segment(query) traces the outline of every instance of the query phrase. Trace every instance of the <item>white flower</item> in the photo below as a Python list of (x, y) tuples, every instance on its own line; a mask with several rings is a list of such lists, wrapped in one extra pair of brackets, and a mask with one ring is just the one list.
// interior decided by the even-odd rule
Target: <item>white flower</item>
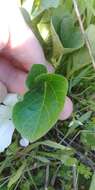
[[(6, 148), (11, 144), (13, 133), (15, 128), (13, 123), (12, 120), (12, 113), (13, 107), (18, 101), (18, 95), (16, 94), (8, 94), (4, 101), (3, 100), (4, 105), (0, 105), (0, 152), (3, 152), (5, 149)], [(25, 139), (23, 140), (21, 140), (21, 145), (25, 147), (29, 144), (29, 141)]]
[(5, 149), (6, 148), (11, 144), (13, 132), (14, 132), (14, 127), (12, 122), (11, 121), (7, 121), (1, 125), (0, 128), (0, 152), (3, 152)]
[(11, 144), (13, 132), (14, 132), (14, 125), (11, 119), (12, 117), (12, 111), (13, 107), (18, 100), (17, 95), (15, 94), (8, 94), (3, 102), (4, 104), (5, 105), (0, 105), (0, 152), (3, 152), (5, 149), (6, 148)]

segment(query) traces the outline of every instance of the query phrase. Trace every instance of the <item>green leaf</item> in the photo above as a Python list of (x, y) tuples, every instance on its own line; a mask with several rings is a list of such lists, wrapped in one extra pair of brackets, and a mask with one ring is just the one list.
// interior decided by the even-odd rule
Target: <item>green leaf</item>
[(17, 130), (21, 133), (22, 136), (27, 138), (28, 139), (32, 142), (36, 141), (38, 139), (44, 135), (51, 129), (58, 119), (61, 111), (62, 111), (64, 104), (67, 92), (68, 86), (67, 80), (63, 77), (59, 75), (55, 74), (43, 74), (36, 77), (35, 82), (36, 83), (35, 87), (25, 94), (25, 95), (22, 102), (17, 103), (14, 107), (13, 112), (13, 121)]
[(25, 9), (21, 7), (20, 9), (25, 21), (30, 28), (32, 27), (31, 19), (29, 14), (26, 9)]
[[(91, 63), (91, 61), (88, 51), (86, 47), (85, 47), (81, 48), (81, 49), (77, 51), (72, 54), (73, 58), (73, 64), (72, 73), (79, 70), (80, 69), (87, 65)], [(70, 57), (71, 59), (71, 56)]]
[(82, 143), (86, 144), (85, 145), (93, 150), (95, 150), (95, 123), (92, 122), (88, 123), (87, 127), (86, 125), (85, 128), (86, 129), (82, 130), (81, 139)]
[(43, 7), (45, 9), (51, 8), (52, 7), (57, 8), (59, 4), (60, 0), (51, 0), (53, 1), (49, 0), (47, 0), (43, 1), (45, 0), (40, 0), (40, 7)]
[(32, 87), (35, 82), (35, 78), (41, 74), (46, 73), (47, 73), (46, 67), (44, 65), (40, 64), (34, 64), (31, 69), (28, 75), (26, 82), (27, 87), (30, 88)]
[(60, 30), (58, 29), (60, 25), (60, 19), (57, 17), (53, 17), (51, 21), (51, 31), (53, 46), (53, 56), (57, 58), (58, 58), (58, 56), (63, 54), (64, 53), (64, 49), (59, 37), (56, 31), (56, 30)]
[(44, 141), (40, 144), (48, 146), (55, 149), (64, 150), (62, 151), (66, 150), (65, 151), (67, 150), (68, 151), (72, 149), (70, 148), (55, 142), (48, 140), (46, 141)]
[(32, 157), (37, 160), (46, 164), (46, 163), (50, 163), (50, 162), (47, 158), (40, 156), (36, 156), (38, 155)]
[(89, 190), (95, 190), (95, 174), (94, 172), (91, 183), (90, 188)]
[(91, 46), (92, 53), (94, 57), (95, 60), (95, 25), (92, 24), (90, 25), (89, 26), (86, 31), (87, 32), (85, 32), (87, 36), (90, 43), (90, 48)]
[(51, 0), (53, 1), (49, 0), (35, 0), (33, 6), (32, 13), (32, 17), (35, 18), (36, 17), (44, 11), (49, 9), (52, 8), (57, 8), (60, 3), (60, 0)]
[(66, 154), (67, 153), (71, 154), (70, 155), (74, 153), (74, 150), (71, 148), (60, 144), (49, 140), (44, 140), (46, 141), (40, 141), (33, 143), (26, 148), (26, 149), (22, 151), (24, 153), (22, 154), (27, 154), (28, 153), (32, 150), (40, 146), (41, 145), (47, 146), (53, 149), (55, 150), (53, 151), (58, 150), (60, 150)]
[(77, 163), (77, 160), (72, 157), (74, 154), (74, 153), (73, 149), (69, 150), (68, 149), (66, 150), (59, 150), (51, 152), (47, 152), (43, 151), (44, 152), (39, 151), (38, 154), (42, 156), (45, 156), (47, 158), (52, 158), (54, 160), (58, 160), (62, 161), (65, 165), (69, 165), (69, 166), (74, 164)]
[[(84, 46), (84, 42), (80, 29), (74, 26), (74, 19), (71, 14), (67, 12), (67, 13), (62, 14), (63, 16), (64, 17), (60, 16), (59, 11), (57, 16), (57, 10), (56, 12), (53, 16), (52, 19), (52, 24), (51, 28), (53, 32), (53, 47), (56, 47), (56, 44), (58, 44), (57, 46), (61, 47), (62, 48), (58, 50), (58, 47), (56, 50), (58, 54), (59, 50), (61, 55), (61, 53), (65, 54), (70, 53), (79, 49)], [(62, 9), (59, 10), (62, 11)]]
[(15, 174), (11, 176), (9, 181), (8, 184), (8, 189), (10, 189), (14, 183), (15, 184), (17, 182), (23, 173), (24, 170), (26, 166), (26, 165), (25, 161), (22, 166), (17, 170)]
[(61, 23), (60, 34), (60, 38), (65, 49), (64, 51), (66, 51), (63, 53), (69, 53), (81, 48), (82, 46), (83, 48), (84, 43), (81, 32), (80, 32), (79, 28), (75, 28), (73, 18), (71, 15), (72, 14), (64, 14), (64, 15), (63, 19)]
[(70, 0), (66, 0), (65, 2), (64, 0), (64, 5), (66, 10), (72, 11), (72, 1)]
[(89, 0), (84, 0), (84, 3), (87, 9), (87, 16), (86, 20), (88, 21), (86, 21), (87, 23), (88, 26), (91, 22), (92, 16), (95, 16), (95, 12), (94, 5), (95, 1), (93, 0), (87, 1)]

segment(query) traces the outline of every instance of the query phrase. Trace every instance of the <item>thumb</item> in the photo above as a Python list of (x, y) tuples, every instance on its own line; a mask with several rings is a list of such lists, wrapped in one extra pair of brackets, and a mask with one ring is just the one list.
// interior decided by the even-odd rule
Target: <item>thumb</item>
[(63, 110), (60, 115), (59, 119), (61, 120), (65, 120), (69, 118), (71, 115), (73, 111), (73, 104), (70, 98), (68, 97), (66, 97), (66, 98)]

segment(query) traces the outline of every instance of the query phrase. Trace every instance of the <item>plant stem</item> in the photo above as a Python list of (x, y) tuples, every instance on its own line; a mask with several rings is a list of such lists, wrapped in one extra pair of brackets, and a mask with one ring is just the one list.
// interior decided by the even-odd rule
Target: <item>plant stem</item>
[(45, 190), (48, 190), (49, 176), (49, 163), (46, 167), (46, 175), (45, 186)]
[(78, 190), (78, 187), (77, 180), (78, 182), (77, 178), (78, 180), (77, 173), (76, 165), (73, 165), (72, 172), (73, 170), (73, 188), (74, 190)]

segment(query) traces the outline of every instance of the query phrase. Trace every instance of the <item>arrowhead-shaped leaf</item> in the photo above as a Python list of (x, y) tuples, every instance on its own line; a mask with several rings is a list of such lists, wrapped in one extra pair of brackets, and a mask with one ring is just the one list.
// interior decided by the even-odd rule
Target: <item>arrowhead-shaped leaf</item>
[(83, 47), (84, 43), (83, 38), (81, 32), (79, 28), (75, 29), (74, 24), (73, 17), (69, 14), (64, 14), (63, 19), (61, 23), (60, 36), (60, 38), (64, 47), (64, 53), (67, 53), (72, 52)]
[[(62, 13), (63, 17), (61, 16), (60, 15), (58, 10), (58, 14), (57, 11), (56, 11), (52, 17), (51, 27), (51, 31), (53, 44), (53, 55), (56, 57), (58, 57), (59, 54), (63, 55), (69, 53), (70, 53), (79, 49), (84, 46), (84, 42), (81, 32), (79, 28), (75, 28), (74, 24), (74, 20), (71, 14), (70, 13), (66, 13), (66, 11), (64, 14)], [(62, 12), (62, 10), (62, 8), (59, 8), (60, 12)]]
[(55, 74), (42, 74), (35, 78), (35, 84), (36, 84), (30, 91), (26, 93), (22, 101), (16, 104), (13, 110), (13, 121), (17, 130), (21, 133), (22, 136), (27, 138), (28, 139), (32, 142), (36, 141), (38, 139), (44, 135), (51, 129), (58, 119), (59, 115), (63, 108), (65, 99), (67, 93), (68, 85), (67, 80), (62, 76)]

